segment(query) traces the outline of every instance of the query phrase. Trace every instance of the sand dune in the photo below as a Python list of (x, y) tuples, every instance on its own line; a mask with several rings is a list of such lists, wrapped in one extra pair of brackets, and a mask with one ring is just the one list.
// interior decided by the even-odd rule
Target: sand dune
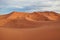
[(9, 14), (4, 15), (0, 15), (0, 40), (60, 40), (60, 14), (59, 14), (55, 12), (54, 12), (50, 11), (52, 12), (46, 11), (44, 12), (35, 12), (31, 13), (23, 12), (13, 12)]

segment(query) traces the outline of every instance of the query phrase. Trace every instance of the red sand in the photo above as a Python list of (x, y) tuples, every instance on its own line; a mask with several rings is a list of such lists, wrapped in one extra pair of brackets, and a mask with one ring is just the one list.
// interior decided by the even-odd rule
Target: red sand
[(48, 12), (35, 12), (31, 13), (21, 12), (13, 12), (9, 14), (3, 15), (0, 16), (0, 40), (60, 40), (60, 14), (54, 12), (50, 12), (46, 11)]

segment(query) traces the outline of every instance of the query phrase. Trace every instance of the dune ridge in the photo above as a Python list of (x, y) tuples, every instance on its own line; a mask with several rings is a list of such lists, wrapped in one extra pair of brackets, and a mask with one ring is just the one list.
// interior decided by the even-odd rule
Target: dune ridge
[[(59, 26), (59, 22), (56, 22), (56, 21), (59, 21), (60, 20), (60, 16), (59, 16), (60, 14), (57, 13), (56, 12), (53, 12), (51, 11), (50, 13), (49, 11), (45, 11), (45, 12), (32, 12), (32, 13), (27, 13), (27, 12), (13, 12), (9, 14), (3, 15), (0, 16), (0, 25), (1, 27), (18, 27), (18, 28), (21, 27), (22, 28), (24, 27), (25, 28), (25, 27), (27, 28), (27, 27), (29, 28), (30, 27), (34, 28), (34, 27), (41, 26), (40, 24), (44, 25), (46, 23), (46, 26), (47, 26), (48, 22), (49, 24), (54, 23), (55, 24), (55, 22), (58, 23)], [(50, 23), (49, 22), (50, 22)], [(22, 26), (22, 27), (21, 26)], [(29, 26), (29, 27), (28, 27)]]

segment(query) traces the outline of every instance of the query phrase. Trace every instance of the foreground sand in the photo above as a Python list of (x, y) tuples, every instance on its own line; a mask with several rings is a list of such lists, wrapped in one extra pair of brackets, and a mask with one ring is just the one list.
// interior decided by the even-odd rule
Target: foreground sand
[(0, 40), (60, 40), (60, 28), (58, 28), (46, 27), (45, 28), (43, 27), (41, 28), (27, 28), (23, 29), (25, 28), (20, 29), (10, 28), (0, 28)]

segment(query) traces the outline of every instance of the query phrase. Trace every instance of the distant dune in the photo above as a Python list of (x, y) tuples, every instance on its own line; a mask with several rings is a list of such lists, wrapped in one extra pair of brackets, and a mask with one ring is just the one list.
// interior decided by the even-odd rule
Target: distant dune
[(9, 14), (1, 15), (0, 16), (0, 40), (60, 40), (60, 14), (52, 11), (47, 11), (43, 12), (34, 12), (30, 13), (26, 12), (13, 12)]

